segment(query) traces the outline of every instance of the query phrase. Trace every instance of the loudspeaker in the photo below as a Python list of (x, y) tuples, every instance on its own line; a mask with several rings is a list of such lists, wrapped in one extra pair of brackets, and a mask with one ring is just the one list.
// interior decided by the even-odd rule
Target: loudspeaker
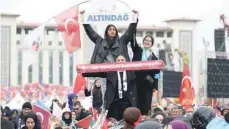
[(182, 72), (168, 71), (163, 71), (163, 97), (177, 97), (175, 98), (179, 97), (180, 92), (180, 88), (182, 79)]
[(215, 29), (214, 31), (214, 35), (215, 47), (215, 51), (218, 52), (225, 52), (226, 48), (225, 50), (225, 30), (222, 28), (218, 29)]
[(229, 98), (229, 60), (225, 59), (218, 59), (208, 58), (207, 71), (207, 96), (211, 98)]

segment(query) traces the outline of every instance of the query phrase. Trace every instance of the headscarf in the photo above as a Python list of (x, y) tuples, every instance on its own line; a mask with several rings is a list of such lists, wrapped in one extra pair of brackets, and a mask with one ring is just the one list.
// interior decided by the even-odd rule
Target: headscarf
[(175, 129), (189, 129), (188, 125), (183, 121), (179, 120), (172, 120), (174, 121), (170, 122), (170, 125), (172, 125), (172, 128)]

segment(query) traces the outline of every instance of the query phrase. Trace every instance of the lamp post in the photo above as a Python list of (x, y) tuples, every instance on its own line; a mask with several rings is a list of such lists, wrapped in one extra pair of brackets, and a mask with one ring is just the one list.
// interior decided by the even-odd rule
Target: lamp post
[(204, 69), (204, 88), (203, 86), (204, 90), (204, 95), (207, 99), (207, 56), (209, 44), (209, 41), (206, 41), (204, 37), (203, 39), (203, 44), (205, 48), (204, 61), (205, 62), (204, 65), (205, 66)]

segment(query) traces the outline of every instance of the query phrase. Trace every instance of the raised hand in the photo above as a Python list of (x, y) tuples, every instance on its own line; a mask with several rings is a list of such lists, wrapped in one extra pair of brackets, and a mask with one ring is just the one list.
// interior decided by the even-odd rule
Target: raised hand
[(133, 13), (138, 14), (138, 11), (134, 10), (132, 10)]
[(84, 14), (85, 12), (85, 10), (83, 10), (79, 12), (81, 13), (79, 14)]

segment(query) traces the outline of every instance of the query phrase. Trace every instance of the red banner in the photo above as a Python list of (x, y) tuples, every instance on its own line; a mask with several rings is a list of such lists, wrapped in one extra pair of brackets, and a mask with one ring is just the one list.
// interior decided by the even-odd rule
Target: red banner
[(112, 63), (94, 64), (87, 64), (77, 65), (77, 71), (81, 73), (85, 73), (102, 72), (120, 71), (129, 70), (145, 70), (160, 69), (164, 67), (164, 64), (162, 60), (155, 60), (153, 61), (140, 61), (128, 62), (116, 63)]

